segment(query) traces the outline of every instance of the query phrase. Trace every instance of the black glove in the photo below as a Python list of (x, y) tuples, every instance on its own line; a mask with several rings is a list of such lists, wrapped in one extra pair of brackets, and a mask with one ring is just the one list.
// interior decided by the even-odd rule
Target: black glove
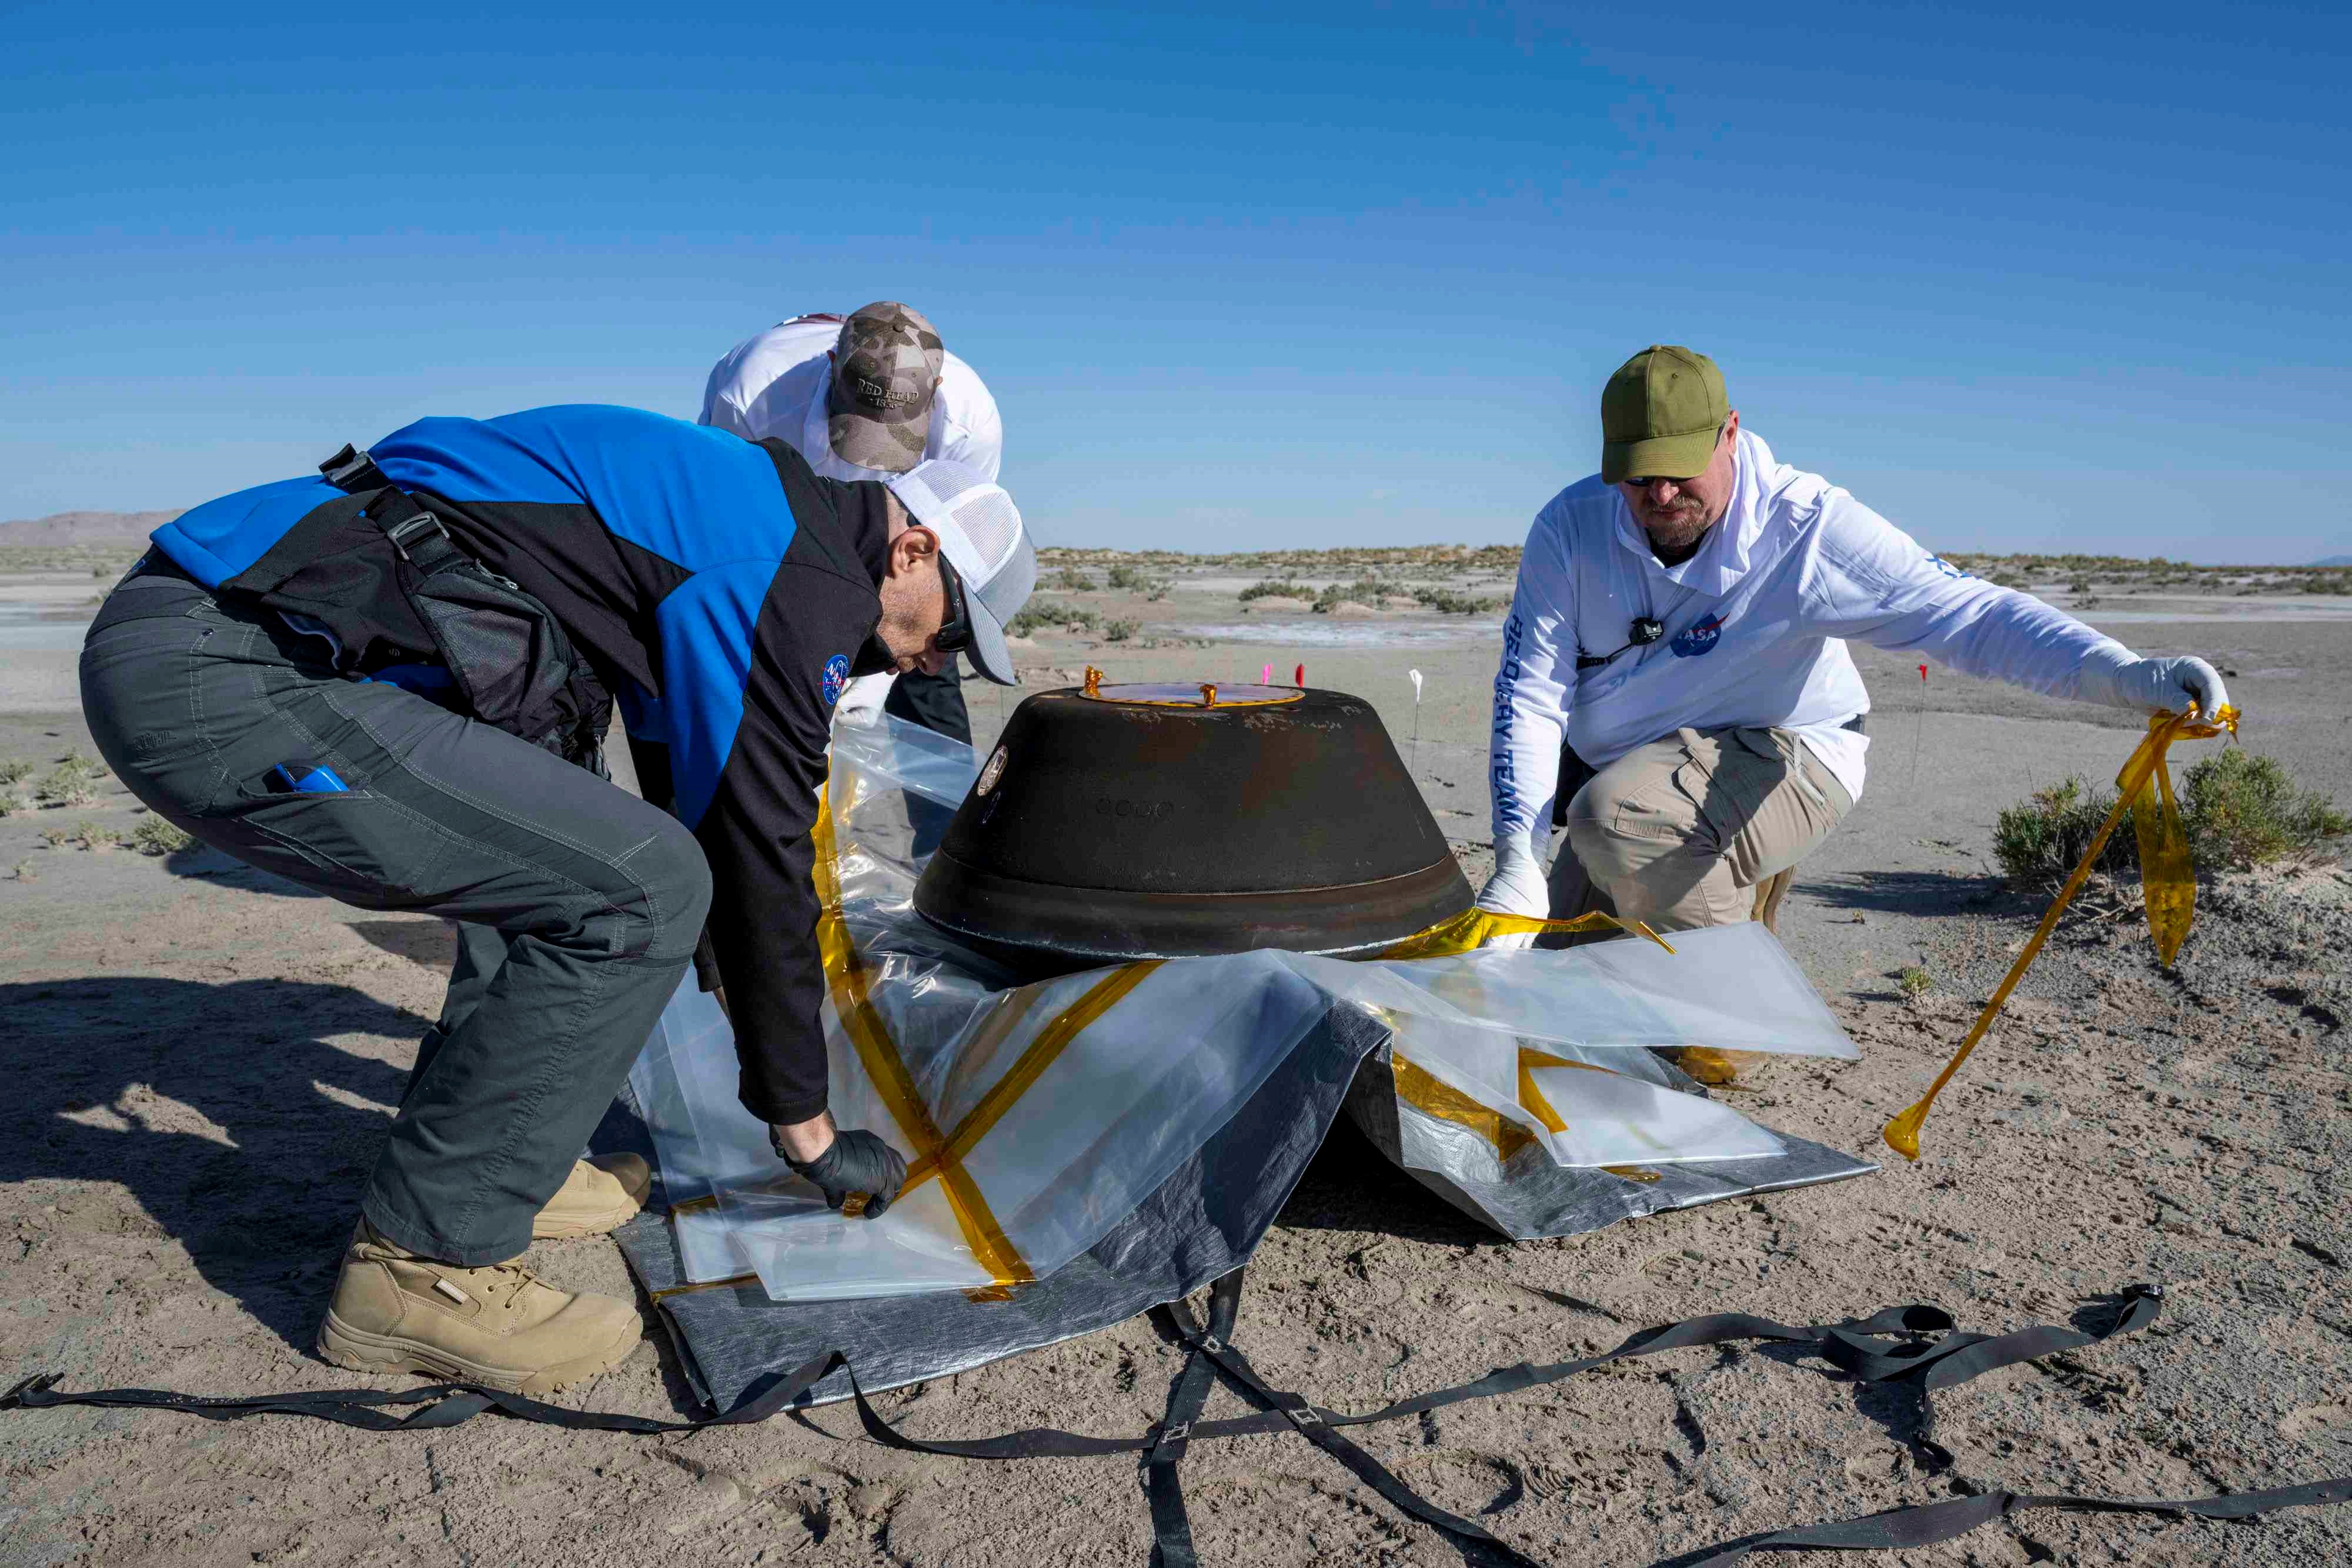
[(865, 1218), (880, 1218), (898, 1194), (907, 1176), (906, 1159), (877, 1135), (863, 1129), (838, 1132), (833, 1143), (816, 1158), (803, 1163), (786, 1153), (779, 1137), (772, 1130), (772, 1146), (793, 1170), (818, 1186), (831, 1208), (840, 1209), (850, 1192), (866, 1193)]

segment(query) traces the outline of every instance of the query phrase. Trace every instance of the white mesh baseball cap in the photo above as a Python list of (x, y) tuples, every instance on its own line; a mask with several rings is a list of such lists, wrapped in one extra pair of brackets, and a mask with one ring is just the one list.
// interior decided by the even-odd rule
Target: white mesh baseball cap
[(1000, 685), (1017, 685), (1004, 627), (1026, 601), (1036, 583), (1036, 561), (1020, 515), (1007, 493), (967, 465), (949, 459), (931, 459), (885, 481), (916, 522), (932, 530), (940, 538), (943, 553), (962, 582), (973, 636), (967, 652), (982, 675)]

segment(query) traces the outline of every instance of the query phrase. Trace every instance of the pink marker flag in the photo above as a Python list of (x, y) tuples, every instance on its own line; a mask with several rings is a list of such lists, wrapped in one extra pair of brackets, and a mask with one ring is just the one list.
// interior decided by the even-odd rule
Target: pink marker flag
[(1263, 665), (1260, 685), (1264, 686), (1271, 686), (1271, 666), (1270, 663)]

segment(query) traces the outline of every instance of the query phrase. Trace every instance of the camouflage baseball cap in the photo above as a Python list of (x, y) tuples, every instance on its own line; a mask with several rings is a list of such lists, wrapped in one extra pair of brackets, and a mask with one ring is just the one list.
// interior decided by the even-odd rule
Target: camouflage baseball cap
[(927, 319), (910, 308), (891, 300), (866, 305), (848, 318), (837, 338), (828, 409), (828, 436), (834, 453), (847, 464), (895, 473), (908, 472), (922, 461), (935, 392), (945, 358), (941, 340)]

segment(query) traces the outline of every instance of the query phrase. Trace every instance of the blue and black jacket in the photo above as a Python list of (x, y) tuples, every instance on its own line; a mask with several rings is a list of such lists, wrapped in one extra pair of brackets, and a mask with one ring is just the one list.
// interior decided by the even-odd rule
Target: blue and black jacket
[[(711, 867), (715, 892), (708, 931), (739, 1040), (745, 1106), (768, 1122), (803, 1121), (825, 1109), (827, 1082), (811, 833), (826, 767), (831, 709), (849, 668), (877, 626), (888, 537), (885, 486), (818, 478), (791, 447), (619, 407), (565, 405), (487, 420), (423, 419), (369, 448), (383, 475), (443, 521), (458, 548), (544, 603), (619, 704), (646, 790), (693, 830)], [(207, 587), (221, 591), (299, 533), (356, 510), (354, 498), (315, 476), (251, 489), (200, 506), (154, 533), (155, 546)]]

